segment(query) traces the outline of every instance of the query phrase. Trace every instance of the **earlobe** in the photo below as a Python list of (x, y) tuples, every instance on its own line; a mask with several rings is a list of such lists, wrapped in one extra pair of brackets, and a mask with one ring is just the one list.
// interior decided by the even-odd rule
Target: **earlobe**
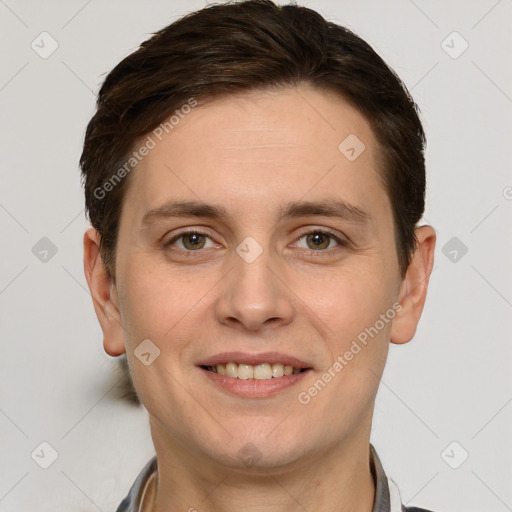
[(432, 227), (428, 226), (423, 226), (415, 230), (415, 232), (418, 243), (401, 286), (398, 299), (402, 307), (395, 317), (392, 328), (390, 342), (398, 344), (407, 343), (413, 338), (422, 313), (426, 298), (430, 275), (432, 271), (434, 260), (434, 254), (436, 235)]
[(95, 311), (99, 322), (103, 332), (103, 343), (105, 351), (112, 356), (119, 356), (125, 352), (125, 348), (122, 324), (118, 306), (117, 293), (116, 288), (108, 274), (100, 254), (100, 241), (98, 232), (92, 227), (85, 232), (83, 240), (84, 246), (84, 271), (91, 295)]

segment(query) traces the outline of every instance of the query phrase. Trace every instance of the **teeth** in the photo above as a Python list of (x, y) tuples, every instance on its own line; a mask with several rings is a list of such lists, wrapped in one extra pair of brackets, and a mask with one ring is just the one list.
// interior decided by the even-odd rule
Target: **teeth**
[(265, 364), (261, 364), (254, 367), (254, 379), (263, 380), (269, 379), (272, 378), (272, 369), (270, 365), (271, 364), (266, 363)]
[(239, 364), (238, 367), (238, 373), (237, 377), (240, 379), (244, 379), (245, 380), (254, 378), (254, 367), (249, 365), (243, 364)]
[(293, 368), (293, 366), (280, 364), (281, 363), (272, 364), (264, 363), (256, 365), (238, 364), (231, 362), (225, 365), (221, 364), (207, 367), (208, 370), (233, 378), (237, 378), (245, 380), (249, 379), (264, 380), (301, 373), (301, 368)]
[(237, 365), (234, 363), (229, 363), (227, 364), (226, 365), (226, 375), (230, 377), (237, 378), (238, 376), (238, 365)]
[(276, 364), (272, 365), (272, 376), (275, 377), (275, 378), (284, 376), (284, 366), (281, 364)]

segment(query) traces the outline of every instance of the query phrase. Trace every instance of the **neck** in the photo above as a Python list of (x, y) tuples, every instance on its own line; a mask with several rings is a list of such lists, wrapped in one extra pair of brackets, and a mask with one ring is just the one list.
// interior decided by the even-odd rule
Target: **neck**
[(352, 441), (345, 446), (338, 445), (322, 454), (316, 454), (307, 461), (280, 468), (251, 468), (244, 471), (223, 466), (203, 457), (199, 460), (178, 443), (162, 442), (158, 426), (152, 425), (152, 433), (158, 460), (158, 475), (148, 489), (144, 512), (173, 512), (177, 511), (200, 512), (231, 512), (243, 510), (250, 512), (289, 512), (299, 510), (314, 510), (320, 512), (371, 512), (374, 505), (375, 487), (369, 464), (369, 434), (361, 437), (356, 444)]

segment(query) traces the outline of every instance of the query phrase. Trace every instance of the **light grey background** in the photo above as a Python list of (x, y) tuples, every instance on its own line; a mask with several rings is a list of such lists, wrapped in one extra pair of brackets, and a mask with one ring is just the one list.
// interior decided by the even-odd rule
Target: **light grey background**
[[(0, 81), (2, 186), (0, 193), (0, 220), (2, 231), (0, 289), (1, 326), (0, 389), (0, 511), (114, 511), (142, 467), (154, 453), (145, 410), (131, 407), (117, 398), (114, 360), (103, 352), (100, 332), (82, 270), (82, 235), (86, 227), (77, 163), (86, 124), (94, 110), (95, 94), (106, 73), (152, 33), (182, 15), (205, 5), (203, 1), (46, 1), (0, 0), (0, 31), (3, 49)], [(428, 192), (425, 218), (438, 232), (436, 260), (425, 311), (414, 342), (392, 348), (377, 402), (372, 439), (389, 475), (399, 484), (403, 501), (443, 511), (488, 512), (512, 510), (512, 444), (511, 319), (512, 119), (512, 4), (511, 0), (439, 1), (416, 0), (360, 1), (315, 0), (300, 2), (349, 27), (368, 41), (403, 78), (421, 109), (428, 140)], [(45, 236), (58, 248), (44, 263), (31, 250)], [(45, 60), (31, 48), (32, 41), (49, 50), (51, 41), (38, 35), (45, 30), (58, 42), (58, 49)], [(58, 453), (58, 459), (46, 470), (37, 465), (51, 452), (40, 442), (47, 441)], [(470, 457), (457, 469), (450, 467), (459, 465), (466, 450)], [(444, 246), (455, 236), (458, 246)], [(462, 256), (460, 242), (469, 249)]]

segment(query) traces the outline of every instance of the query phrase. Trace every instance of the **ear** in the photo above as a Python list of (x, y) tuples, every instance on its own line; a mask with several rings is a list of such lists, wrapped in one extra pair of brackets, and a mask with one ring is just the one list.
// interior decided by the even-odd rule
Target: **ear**
[(432, 227), (428, 226), (423, 226), (416, 229), (415, 232), (418, 243), (400, 288), (398, 302), (402, 305), (402, 309), (398, 311), (393, 322), (390, 341), (396, 344), (401, 344), (409, 342), (414, 335), (421, 316), (426, 298), (427, 291), (430, 275), (432, 271), (434, 260), (434, 253), (436, 238), (436, 234)]
[(99, 234), (94, 228), (90, 228), (85, 232), (83, 241), (84, 245), (84, 270), (86, 278), (93, 301), (95, 311), (99, 322), (103, 332), (103, 343), (105, 351), (112, 356), (119, 356), (125, 352), (125, 348), (122, 324), (118, 306), (117, 290), (112, 278), (109, 277), (100, 254), (100, 239)]

